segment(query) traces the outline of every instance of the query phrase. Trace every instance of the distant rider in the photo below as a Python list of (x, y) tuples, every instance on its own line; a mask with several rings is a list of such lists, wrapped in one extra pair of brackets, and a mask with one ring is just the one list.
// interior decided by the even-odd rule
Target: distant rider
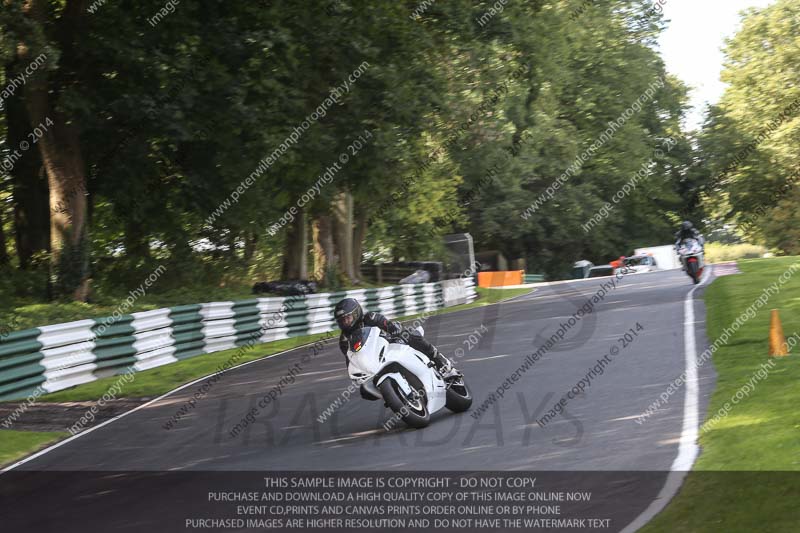
[(680, 230), (675, 234), (676, 238), (675, 249), (679, 248), (682, 242), (686, 239), (696, 239), (702, 248), (705, 243), (703, 235), (694, 227), (693, 222), (687, 221), (682, 222)]
[(342, 332), (339, 341), (339, 346), (345, 357), (348, 364), (347, 355), (351, 333), (363, 327), (377, 327), (386, 333), (391, 341), (402, 340), (412, 348), (424, 354), (431, 360), (438, 371), (444, 376), (454, 371), (452, 363), (421, 335), (417, 331), (404, 328), (399, 322), (392, 321), (380, 313), (371, 312), (364, 314), (363, 310), (358, 301), (352, 298), (345, 298), (336, 305), (334, 315), (338, 325)]

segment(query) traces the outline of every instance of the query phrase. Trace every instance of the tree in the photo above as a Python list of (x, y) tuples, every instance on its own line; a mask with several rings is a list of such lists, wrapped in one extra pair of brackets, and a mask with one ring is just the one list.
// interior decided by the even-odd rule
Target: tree
[[(727, 44), (725, 68), (721, 78), (729, 84), (718, 105), (712, 108), (701, 137), (702, 152), (709, 176), (705, 198), (706, 208), (716, 213), (723, 221), (739, 223), (741, 232), (751, 239), (789, 253), (797, 250), (797, 236), (790, 226), (797, 221), (791, 181), (800, 168), (800, 156), (796, 150), (800, 137), (800, 70), (797, 63), (797, 35), (800, 30), (800, 8), (795, 1), (779, 0), (765, 9), (747, 11), (741, 29)], [(750, 219), (757, 219), (757, 223), (747, 224)]]
[[(89, 291), (87, 202), (85, 196), (75, 191), (86, 191), (85, 168), (81, 152), (80, 131), (67, 106), (80, 64), (75, 39), (81, 30), (86, 4), (81, 0), (67, 0), (61, 7), (39, 0), (7, 4), (6, 22), (11, 42), (15, 43), (16, 55), (13, 63), (19, 66), (31, 64), (45, 57), (46, 66), (37, 71), (24, 86), (24, 98), (28, 119), (29, 131), (37, 132), (37, 144), (49, 187), (51, 274), (52, 290), (58, 295), (68, 295), (77, 300), (86, 300)], [(13, 104), (9, 132), (12, 138), (19, 135), (18, 111)], [(33, 182), (35, 174), (29, 169), (26, 181)], [(27, 249), (22, 257), (24, 265), (28, 258)]]

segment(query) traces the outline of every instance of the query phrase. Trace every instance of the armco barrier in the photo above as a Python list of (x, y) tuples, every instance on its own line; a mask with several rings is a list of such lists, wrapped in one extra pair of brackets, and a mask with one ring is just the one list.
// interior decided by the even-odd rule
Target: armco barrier
[(543, 282), (545, 277), (544, 274), (525, 274), (523, 278), (523, 282), (526, 284), (530, 283), (534, 283)]
[[(0, 400), (24, 398), (40, 388), (45, 392), (52, 392), (105, 377), (122, 373), (129, 367), (141, 371), (200, 355), (237, 347), (245, 343), (255, 334), (262, 332), (258, 342), (267, 342), (296, 336), (327, 332), (336, 329), (332, 309), (341, 298), (350, 297), (358, 299), (367, 310), (380, 312), (391, 318), (430, 311), (446, 306), (441, 283), (427, 283), (293, 297), (256, 298), (242, 301), (195, 304), (134, 313), (117, 318), (93, 319), (39, 327), (10, 333), (0, 341)], [(461, 279), (469, 301), (475, 300), (474, 282), (470, 279)]]

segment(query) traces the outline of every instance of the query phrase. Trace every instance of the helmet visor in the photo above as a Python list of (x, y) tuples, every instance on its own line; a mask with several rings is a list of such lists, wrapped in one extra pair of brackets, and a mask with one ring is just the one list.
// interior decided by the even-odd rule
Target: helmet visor
[(357, 310), (353, 310), (348, 313), (344, 314), (336, 318), (339, 328), (346, 331), (352, 328), (355, 322), (356, 318)]

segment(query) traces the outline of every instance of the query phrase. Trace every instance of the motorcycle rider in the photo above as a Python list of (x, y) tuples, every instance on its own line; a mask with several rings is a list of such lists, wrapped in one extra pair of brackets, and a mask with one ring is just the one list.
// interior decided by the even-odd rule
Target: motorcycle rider
[(392, 321), (380, 313), (370, 312), (365, 314), (359, 302), (352, 298), (345, 298), (338, 303), (334, 310), (334, 316), (339, 327), (342, 331), (339, 341), (340, 348), (348, 364), (347, 354), (350, 340), (349, 336), (355, 331), (364, 327), (377, 327), (388, 334), (390, 342), (401, 339), (412, 348), (426, 355), (441, 374), (446, 377), (455, 371), (452, 363), (421, 335), (417, 331), (404, 328), (399, 322)]
[(675, 235), (676, 239), (675, 248), (677, 249), (685, 239), (693, 239), (697, 240), (700, 246), (704, 248), (704, 237), (694, 226), (692, 222), (687, 220), (687, 221), (682, 222), (680, 230)]

